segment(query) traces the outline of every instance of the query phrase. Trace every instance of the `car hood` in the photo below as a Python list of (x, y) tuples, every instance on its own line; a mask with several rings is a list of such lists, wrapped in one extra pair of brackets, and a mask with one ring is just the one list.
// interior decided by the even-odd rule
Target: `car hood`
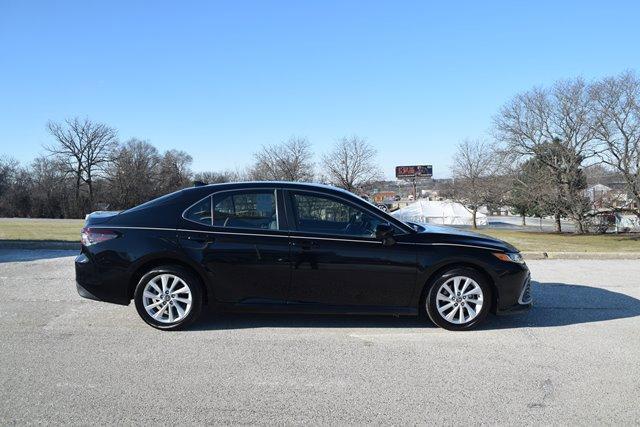
[(414, 235), (415, 243), (447, 243), (474, 246), (485, 247), (489, 249), (494, 249), (506, 252), (519, 252), (514, 246), (499, 239), (489, 236), (458, 228), (419, 223), (423, 229)]

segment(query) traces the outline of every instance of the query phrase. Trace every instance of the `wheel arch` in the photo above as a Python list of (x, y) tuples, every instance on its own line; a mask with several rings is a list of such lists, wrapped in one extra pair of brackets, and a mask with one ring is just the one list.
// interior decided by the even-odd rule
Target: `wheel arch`
[(426, 295), (429, 291), (432, 285), (443, 272), (456, 268), (468, 268), (476, 271), (483, 276), (491, 288), (492, 293), (490, 311), (494, 314), (498, 306), (498, 290), (494, 280), (487, 270), (481, 266), (467, 261), (451, 261), (436, 267), (428, 275), (425, 280), (417, 302), (418, 308), (418, 312), (422, 313), (424, 308), (422, 303)]
[(160, 257), (149, 259), (137, 266), (131, 275), (128, 284), (127, 295), (130, 300), (133, 299), (136, 286), (142, 277), (149, 271), (163, 265), (175, 265), (185, 269), (199, 279), (202, 285), (204, 301), (202, 302), (206, 305), (213, 296), (209, 285), (206, 279), (200, 271), (189, 263), (181, 259), (173, 257), (162, 256)]

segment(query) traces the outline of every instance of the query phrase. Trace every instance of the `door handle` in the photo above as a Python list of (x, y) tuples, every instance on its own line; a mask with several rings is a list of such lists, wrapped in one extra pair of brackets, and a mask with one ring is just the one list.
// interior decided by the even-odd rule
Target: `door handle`
[(181, 239), (185, 239), (191, 241), (201, 243), (211, 243), (216, 239), (212, 236), (206, 235), (200, 235), (196, 236), (190, 235), (186, 235), (180, 236)]

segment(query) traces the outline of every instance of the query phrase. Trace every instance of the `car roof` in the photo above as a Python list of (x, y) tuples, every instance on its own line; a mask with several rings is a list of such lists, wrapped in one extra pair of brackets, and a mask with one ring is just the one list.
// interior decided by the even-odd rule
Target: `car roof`
[(242, 181), (238, 182), (233, 182), (210, 184), (193, 187), (185, 190), (198, 189), (201, 191), (206, 188), (211, 189), (234, 188), (255, 187), (260, 186), (286, 188), (294, 188), (323, 189), (350, 195), (355, 195), (355, 194), (341, 188), (326, 184), (303, 182), (281, 181)]

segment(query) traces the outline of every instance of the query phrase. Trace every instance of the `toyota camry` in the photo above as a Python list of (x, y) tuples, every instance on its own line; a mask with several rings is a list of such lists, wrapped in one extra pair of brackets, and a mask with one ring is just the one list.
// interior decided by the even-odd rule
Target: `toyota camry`
[(204, 310), (222, 311), (373, 314), (426, 317), (438, 326), (451, 330), (468, 330), (480, 324), (490, 312), (503, 315), (531, 308), (530, 273), (521, 255), (513, 246), (494, 238), (450, 228), (402, 222), (349, 192), (323, 185), (283, 182), (244, 182), (197, 186), (175, 192), (121, 212), (97, 212), (88, 216), (81, 234), (81, 252), (75, 261), (77, 291), (82, 297), (125, 305), (133, 302), (141, 318), (156, 329), (171, 330), (183, 328), (197, 319)]

